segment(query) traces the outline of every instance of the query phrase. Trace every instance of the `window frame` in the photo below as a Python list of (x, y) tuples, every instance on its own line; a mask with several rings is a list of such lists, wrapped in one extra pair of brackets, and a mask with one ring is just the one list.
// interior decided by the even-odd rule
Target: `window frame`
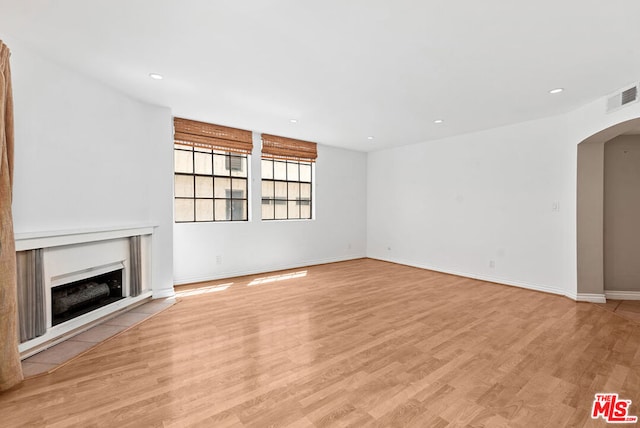
[[(174, 223), (210, 223), (233, 222), (249, 222), (251, 210), (250, 205), (251, 161), (250, 154), (246, 154), (219, 149), (190, 146), (174, 143)], [(193, 217), (189, 220), (178, 220), (176, 214), (176, 200), (193, 200)], [(192, 189), (191, 196), (177, 196), (176, 191), (176, 179), (178, 177), (192, 177)], [(185, 152), (191, 154), (191, 172), (177, 171), (175, 152)], [(202, 153), (209, 154), (211, 158), (211, 173), (196, 172), (196, 153)], [(197, 189), (197, 177), (212, 178), (212, 196), (198, 196)], [(203, 201), (211, 201), (212, 206), (211, 219), (198, 219), (198, 200)], [(216, 179), (229, 179), (229, 187), (224, 187), (224, 192), (231, 197), (222, 197), (216, 196)], [(244, 175), (234, 175), (235, 169), (230, 168), (233, 164), (231, 157), (245, 159), (240, 161), (244, 166)], [(216, 201), (226, 201), (225, 208), (225, 218), (216, 220)], [(243, 217), (234, 220), (234, 201), (243, 201), (244, 210)], [(216, 156), (225, 156), (224, 165), (225, 174), (220, 174), (216, 168)], [(233, 188), (234, 180), (241, 180), (245, 182), (244, 188)], [(237, 191), (244, 191), (244, 198), (234, 197)]]
[[(307, 221), (315, 219), (315, 162), (304, 159), (281, 159), (268, 156), (262, 156), (261, 161), (261, 221)], [(285, 178), (276, 178), (276, 163), (284, 163)], [(283, 183), (287, 194), (283, 197), (277, 196), (276, 183)], [(264, 208), (265, 202), (273, 206), (273, 217), (269, 217), (265, 218)], [(289, 178), (289, 165), (297, 165), (297, 179)], [(286, 217), (278, 216), (275, 208), (279, 205), (286, 205)], [(301, 172), (302, 165), (308, 166), (309, 170), (309, 181), (303, 180)], [(272, 184), (273, 191), (271, 195), (264, 196), (265, 182)], [(271, 172), (270, 177), (265, 177), (264, 166), (266, 161), (271, 164)], [(298, 189), (297, 197), (291, 195), (289, 190), (293, 187), (289, 184), (297, 185)], [(297, 217), (290, 212), (292, 203), (294, 203), (298, 210)], [(308, 186), (308, 198), (303, 197), (303, 186)], [(303, 216), (303, 206), (308, 206), (308, 215)]]

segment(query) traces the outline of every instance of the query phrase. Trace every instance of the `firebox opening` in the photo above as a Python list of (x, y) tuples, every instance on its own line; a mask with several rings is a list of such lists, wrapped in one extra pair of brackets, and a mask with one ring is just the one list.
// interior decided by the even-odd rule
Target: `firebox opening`
[(123, 269), (119, 269), (114, 271), (55, 287), (51, 289), (51, 293), (52, 325), (54, 326), (72, 319), (124, 298), (123, 293)]

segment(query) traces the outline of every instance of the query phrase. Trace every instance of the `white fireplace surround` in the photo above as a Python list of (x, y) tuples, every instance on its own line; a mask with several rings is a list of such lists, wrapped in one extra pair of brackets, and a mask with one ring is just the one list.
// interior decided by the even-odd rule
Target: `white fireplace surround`
[[(20, 357), (25, 358), (72, 336), (83, 332), (97, 323), (145, 300), (150, 299), (152, 295), (151, 278), (151, 246), (154, 226), (140, 226), (124, 228), (110, 228), (15, 234), (16, 251), (22, 251), (43, 248), (43, 263), (46, 333), (19, 345)], [(51, 299), (51, 288), (118, 269), (123, 269), (123, 294), (124, 298), (112, 303), (52, 327)], [(130, 297), (129, 276), (129, 240), (130, 236), (141, 236), (141, 253), (142, 293), (135, 297)]]
[[(126, 267), (124, 263), (125, 259), (121, 261), (101, 266), (91, 267), (87, 269), (57, 276), (51, 277), (51, 288), (57, 287), (96, 276), (122, 269), (126, 271)], [(127, 291), (125, 295), (129, 294)]]

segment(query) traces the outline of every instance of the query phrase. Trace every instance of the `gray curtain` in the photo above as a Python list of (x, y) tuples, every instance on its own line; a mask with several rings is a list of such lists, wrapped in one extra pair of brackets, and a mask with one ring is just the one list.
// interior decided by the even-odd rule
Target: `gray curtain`
[(18, 348), (17, 308), (16, 263), (16, 257), (12, 213), (12, 197), (14, 137), (13, 103), (10, 66), (9, 61), (10, 53), (8, 48), (0, 39), (0, 391), (8, 389), (21, 382), (23, 377)]
[(134, 297), (140, 295), (142, 291), (142, 280), (141, 275), (142, 271), (141, 262), (141, 236), (133, 236), (129, 238), (130, 250), (129, 264), (130, 272), (129, 278), (130, 288), (130, 296)]
[(45, 316), (45, 303), (43, 269), (43, 249), (35, 249), (27, 251), (21, 251), (17, 253), (17, 272), (18, 306), (20, 341), (25, 342), (46, 333)]

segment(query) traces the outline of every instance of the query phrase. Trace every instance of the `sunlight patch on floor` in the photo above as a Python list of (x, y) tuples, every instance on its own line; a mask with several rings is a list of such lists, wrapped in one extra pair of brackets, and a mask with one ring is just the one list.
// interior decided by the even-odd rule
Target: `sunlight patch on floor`
[(291, 273), (277, 275), (265, 277), (257, 278), (253, 280), (246, 285), (253, 286), (262, 284), (275, 282), (297, 278), (303, 277), (307, 276), (307, 270)]
[(216, 292), (223, 291), (229, 288), (233, 283), (232, 281), (231, 283), (223, 284), (212, 286), (203, 287), (181, 291), (175, 293), (176, 297), (184, 297), (204, 294)]

